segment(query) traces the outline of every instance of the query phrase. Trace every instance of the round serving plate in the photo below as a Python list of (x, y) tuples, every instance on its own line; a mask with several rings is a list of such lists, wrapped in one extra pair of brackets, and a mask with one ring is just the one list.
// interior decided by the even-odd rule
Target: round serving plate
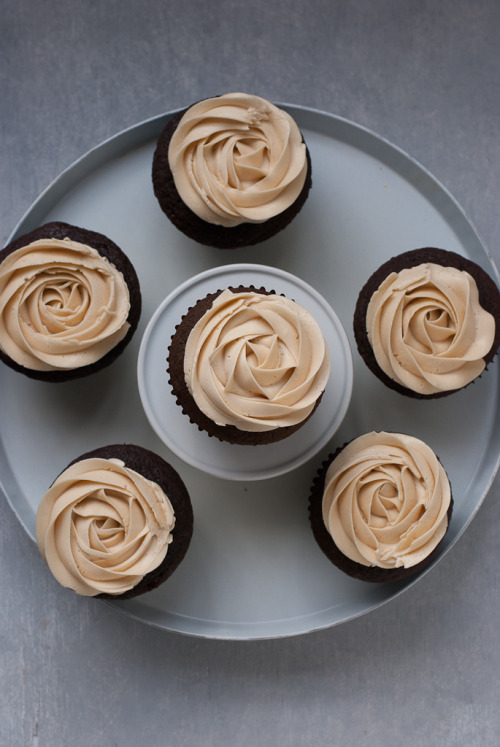
[[(36, 510), (43, 494), (58, 473), (77, 455), (107, 443), (133, 442), (160, 453), (181, 474), (192, 497), (195, 519), (193, 539), (185, 560), (169, 580), (158, 589), (135, 600), (110, 602), (115, 608), (139, 620), (172, 631), (220, 639), (254, 639), (296, 635), (342, 623), (390, 601), (416, 581), (372, 585), (349, 578), (330, 564), (316, 545), (309, 527), (307, 507), (310, 485), (323, 458), (339, 444), (371, 430), (405, 431), (427, 442), (436, 451), (450, 476), (454, 497), (454, 515), (436, 563), (465, 530), (485, 496), (498, 468), (500, 435), (499, 370), (496, 362), (474, 385), (455, 395), (431, 402), (414, 401), (385, 388), (363, 365), (353, 340), (352, 319), (358, 292), (372, 271), (391, 256), (421, 246), (435, 246), (454, 251), (476, 261), (497, 280), (494, 264), (457, 202), (421, 165), (378, 135), (339, 117), (301, 107), (282, 105), (295, 118), (307, 142), (312, 157), (313, 187), (302, 212), (282, 233), (258, 246), (228, 252), (200, 246), (183, 236), (167, 220), (155, 200), (151, 183), (151, 163), (156, 140), (173, 112), (137, 125), (101, 144), (70, 167), (33, 204), (14, 231), (11, 239), (53, 219), (70, 222), (108, 235), (128, 254), (137, 269), (143, 293), (143, 314), (138, 331), (123, 355), (111, 367), (90, 378), (63, 384), (38, 383), (1, 366), (0, 476), (4, 494), (28, 533), (34, 538)], [(350, 406), (339, 430), (316, 454), (288, 473), (257, 480), (229, 480), (197, 469), (168, 448), (149, 424), (139, 394), (136, 373), (141, 339), (151, 318), (164, 299), (195, 275), (234, 263), (265, 265), (289, 272), (315, 289), (333, 308), (346, 331), (353, 353), (353, 388)]]

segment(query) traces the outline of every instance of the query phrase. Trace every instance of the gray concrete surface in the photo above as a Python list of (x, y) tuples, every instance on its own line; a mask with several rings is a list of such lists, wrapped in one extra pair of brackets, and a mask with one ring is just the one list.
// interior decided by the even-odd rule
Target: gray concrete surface
[[(0, 745), (43, 747), (158, 745), (221, 747), (335, 745), (360, 747), (439, 746), (493, 747), (499, 743), (500, 666), (498, 536), (500, 521), (500, 482), (498, 477), (466, 534), (422, 581), (391, 603), (349, 623), (304, 637), (256, 642), (220, 642), (169, 634), (128, 619), (102, 603), (73, 596), (48, 579), (37, 552), (3, 497), (0, 501)], [(378, 0), (267, 0), (213, 0), (105, 0), (0, 0), (0, 231), (2, 244), (30, 204), (58, 173), (93, 146), (127, 126), (217, 92), (249, 89), (271, 99), (305, 105), (335, 113), (373, 129), (414, 156), (453, 192), (499, 264), (500, 209), (500, 56), (498, 44), (500, 6), (496, 0)]]

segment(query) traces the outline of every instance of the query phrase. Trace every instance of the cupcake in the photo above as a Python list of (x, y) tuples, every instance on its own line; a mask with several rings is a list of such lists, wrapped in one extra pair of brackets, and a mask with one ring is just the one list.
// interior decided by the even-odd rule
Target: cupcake
[(309, 153), (296, 122), (288, 113), (258, 96), (240, 93), (231, 93), (200, 101), (172, 118), (159, 138), (153, 160), (152, 176), (154, 192), (163, 211), (179, 230), (199, 243), (223, 249), (237, 248), (262, 242), (284, 229), (299, 212), (306, 200), (311, 184), (311, 166)]
[(434, 248), (424, 248), (404, 253), (389, 260), (371, 276), (359, 294), (354, 317), (354, 332), (359, 352), (370, 370), (391, 389), (411, 397), (423, 399), (443, 397), (463, 388), (479, 377), (494, 357), (500, 343), (500, 294), (496, 285), (486, 272), (474, 262), (452, 252)]
[(267, 290), (240, 286), (209, 294), (190, 308), (176, 328), (168, 353), (168, 371), (173, 392), (184, 413), (202, 430), (222, 441), (238, 444), (259, 445), (278, 441), (297, 431), (312, 415), (320, 401), (329, 377), (330, 365), (328, 349), (318, 324), (309, 312), (296, 302)]
[(76, 459), (60, 474), (43, 497), (38, 509), (36, 523), (36, 536), (39, 549), (51, 572), (59, 583), (81, 595), (107, 599), (128, 599), (152, 590), (165, 581), (179, 565), (189, 547), (193, 526), (193, 517), (190, 499), (183, 482), (175, 470), (159, 456), (141, 447), (127, 444), (117, 444), (96, 449)]
[(415, 574), (428, 565), (436, 555), (449, 526), (453, 503), (450, 484), (445, 471), (438, 458), (429, 446), (415, 437), (399, 433), (371, 432), (356, 438), (328, 458), (321, 467), (312, 487), (309, 505), (310, 521), (314, 536), (321, 550), (332, 563), (348, 575), (361, 580), (375, 582), (399, 581)]
[(114, 361), (123, 351), (136, 330), (141, 312), (141, 296), (138, 278), (131, 262), (116, 244), (104, 235), (65, 223), (53, 222), (42, 226), (16, 239), (0, 252), (0, 358), (13, 369), (35, 379), (57, 382), (78, 378), (95, 372)]

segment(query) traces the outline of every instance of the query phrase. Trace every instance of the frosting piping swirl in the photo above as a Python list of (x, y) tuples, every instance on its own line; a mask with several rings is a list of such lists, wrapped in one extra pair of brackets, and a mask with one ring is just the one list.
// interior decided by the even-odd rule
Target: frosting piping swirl
[(42, 499), (37, 514), (36, 531), (38, 546), (51, 571), (60, 584), (84, 596), (95, 596), (102, 593), (117, 595), (132, 589), (151, 571), (160, 565), (166, 555), (175, 521), (172, 505), (161, 488), (133, 470), (127, 468), (120, 459), (88, 458), (71, 465), (57, 478)]
[(395, 433), (375, 432), (364, 435), (349, 443), (332, 462), (326, 473), (322, 509), (325, 526), (339, 550), (352, 560), (363, 565), (384, 568), (412, 567), (422, 561), (434, 550), (445, 534), (448, 526), (447, 514), (451, 500), (451, 489), (445, 470), (430, 447), (415, 437)]
[(213, 224), (230, 227), (245, 223), (259, 223), (277, 215), (294, 203), (303, 188), (307, 173), (306, 148), (296, 123), (289, 114), (260, 97), (241, 93), (231, 93), (221, 96), (204, 100), (190, 107), (181, 119), (170, 141), (168, 154), (169, 164), (177, 190), (185, 204), (201, 219)]
[(216, 298), (212, 306), (192, 329), (185, 348), (184, 369), (186, 384), (199, 409), (219, 425), (232, 425), (244, 431), (265, 431), (297, 424), (307, 418), (314, 408), (327, 383), (330, 367), (328, 350), (319, 326), (310, 313), (296, 302), (281, 296), (247, 292), (232, 293), (228, 288)]
[(0, 265), (0, 348), (15, 362), (29, 369), (42, 371), (74, 369), (91, 364), (103, 357), (125, 337), (130, 326), (127, 320), (130, 308), (129, 292), (124, 277), (107, 258), (92, 247), (67, 239), (37, 240), (11, 253)]
[(366, 320), (368, 337), (378, 364), (387, 375), (402, 386), (424, 395), (462, 388), (482, 373), (485, 367), (484, 358), (492, 347), (495, 335), (495, 318), (480, 306), (476, 282), (469, 273), (454, 268), (428, 263), (390, 274), (373, 295), (368, 306)]

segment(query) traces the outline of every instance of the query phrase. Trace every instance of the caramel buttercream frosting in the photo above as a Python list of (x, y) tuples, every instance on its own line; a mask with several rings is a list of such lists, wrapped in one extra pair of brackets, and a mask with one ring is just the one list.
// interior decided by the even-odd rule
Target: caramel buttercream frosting
[(325, 527), (336, 546), (346, 557), (358, 564), (382, 569), (413, 568), (427, 558), (439, 544), (448, 529), (448, 513), (452, 499), (450, 485), (445, 471), (436, 455), (428, 445), (415, 437), (398, 433), (372, 432), (357, 438), (344, 447), (331, 463), (326, 473), (322, 503), (322, 514)]
[(211, 307), (192, 328), (186, 343), (184, 361), (184, 374), (187, 387), (198, 408), (217, 425), (231, 425), (241, 430), (259, 432), (291, 426), (304, 421), (314, 409), (327, 384), (330, 368), (328, 349), (319, 325), (308, 311), (296, 302), (275, 294), (267, 295), (252, 291), (236, 292), (226, 289), (215, 298)]
[(130, 308), (129, 290), (122, 273), (104, 256), (93, 247), (68, 239), (47, 238), (34, 241), (8, 254), (0, 266), (0, 350), (20, 366), (37, 371), (55, 371), (70, 370), (90, 365), (99, 360), (125, 338), (130, 327), (127, 320)]
[(479, 376), (485, 368), (485, 357), (492, 348), (495, 338), (495, 318), (481, 306), (476, 281), (467, 271), (429, 262), (390, 273), (370, 299), (366, 315), (366, 329), (377, 363), (385, 374), (398, 384), (421, 395), (430, 395), (462, 388)]
[(56, 579), (63, 585), (83, 596), (120, 595), (137, 586), (147, 574), (154, 570), (163, 562), (172, 539), (175, 517), (171, 502), (159, 485), (126, 466), (122, 460), (93, 457), (78, 461), (67, 468), (54, 482), (42, 499), (37, 514), (36, 533), (39, 549)]
[(289, 114), (259, 96), (240, 93), (230, 93), (222, 96), (206, 99), (191, 106), (182, 117), (173, 134), (168, 148), (168, 159), (176, 188), (184, 203), (200, 218), (209, 223), (225, 227), (233, 227), (245, 223), (261, 223), (279, 214), (295, 203), (305, 184), (308, 168), (306, 149), (298, 126)]

